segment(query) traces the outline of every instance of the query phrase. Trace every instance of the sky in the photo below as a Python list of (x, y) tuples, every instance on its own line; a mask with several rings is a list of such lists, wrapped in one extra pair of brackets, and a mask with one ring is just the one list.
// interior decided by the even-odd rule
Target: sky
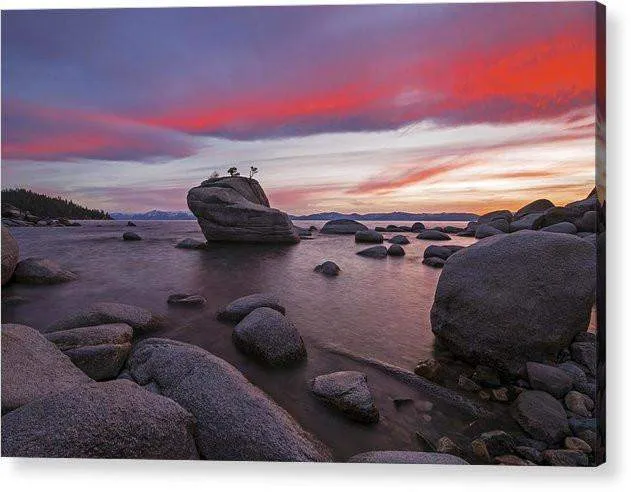
[(584, 197), (593, 188), (595, 160), (596, 6), (589, 2), (562, 3), (389, 5), (347, 6), (27, 11), (2, 11), (2, 187), (22, 186), (110, 211), (186, 210), (186, 192), (216, 171), (222, 175), (234, 164), (244, 175), (253, 164), (273, 207), (298, 214), (326, 211), (353, 212), (481, 212), (506, 208), (514, 210), (539, 197), (561, 205)]

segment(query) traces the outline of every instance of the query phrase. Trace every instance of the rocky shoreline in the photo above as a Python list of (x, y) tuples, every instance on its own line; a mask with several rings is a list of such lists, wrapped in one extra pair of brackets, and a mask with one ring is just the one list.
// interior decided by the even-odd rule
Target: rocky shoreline
[[(507, 211), (492, 212), (463, 228), (426, 229), (422, 223), (371, 230), (351, 220), (331, 221), (318, 231), (286, 224), (283, 213), (270, 208), (262, 188), (226, 178), (207, 183), (188, 197), (207, 240), (293, 243), (322, 234), (349, 234), (358, 242), (376, 244), (357, 252), (368, 261), (399, 261), (410, 241), (404, 234), (385, 238), (384, 233), (415, 233), (420, 241), (442, 241), (425, 248), (423, 264), (442, 267), (430, 318), (437, 346), (435, 358), (421, 361), (413, 371), (330, 346), (323, 349), (374, 370), (418, 393), (422, 399), (398, 398), (391, 403), (402, 412), (414, 406), (418, 421), (417, 449), (369, 450), (348, 458), (348, 462), (582, 466), (599, 464), (605, 458), (600, 419), (601, 391), (597, 336), (587, 331), (596, 288), (596, 243), (605, 237), (595, 196), (558, 208), (541, 199), (513, 214)], [(332, 461), (335, 453), (232, 365), (200, 347), (152, 335), (167, 321), (140, 306), (104, 302), (92, 304), (40, 329), (6, 323), (2, 325), (2, 451), (5, 456), (296, 461)], [(232, 343), (243, 355), (270, 370), (282, 370), (304, 363), (310, 352), (281, 299), (262, 292), (237, 299), (217, 311), (216, 317), (232, 327)], [(307, 383), (308, 391), (325, 407), (366, 428), (379, 424), (383, 403), (376, 400), (365, 372), (335, 370), (314, 376)], [(4, 226), (2, 230), (2, 284), (12, 281), (41, 285), (76, 280), (77, 276), (48, 259), (20, 258), (18, 245)], [(443, 418), (430, 399), (460, 414), (466, 425), (437, 433), (433, 424)], [(195, 308), (209, 301), (194, 292), (171, 295), (167, 301)], [(335, 278), (346, 270), (330, 260), (315, 266), (315, 273)], [(453, 235), (486, 237), (471, 246), (442, 246)], [(207, 247), (202, 242), (186, 239), (175, 246), (192, 250)], [(227, 225), (246, 216), (248, 225)]]

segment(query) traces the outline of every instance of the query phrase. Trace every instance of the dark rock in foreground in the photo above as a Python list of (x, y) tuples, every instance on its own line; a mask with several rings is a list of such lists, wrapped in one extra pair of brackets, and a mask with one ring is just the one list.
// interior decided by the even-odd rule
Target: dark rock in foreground
[(444, 345), (454, 354), (472, 363), (491, 366), (516, 375), (527, 361), (545, 362), (556, 358), (559, 351), (568, 347), (575, 335), (587, 328), (593, 303), (596, 277), (595, 247), (575, 236), (527, 231), (488, 238), (464, 249), (449, 259), (440, 276), (431, 313), (432, 330)]
[(6, 227), (2, 226), (1, 231), (1, 284), (4, 285), (10, 280), (15, 270), (19, 260), (19, 250), (17, 242)]
[(477, 226), (474, 236), (477, 239), (481, 239), (501, 234), (503, 234), (503, 232), (489, 224), (481, 224), (478, 228)]
[(79, 277), (76, 273), (63, 269), (59, 264), (51, 260), (43, 258), (28, 258), (18, 263), (14, 273), (16, 283), (21, 283), (39, 285), (48, 285), (67, 282), (75, 280)]
[(424, 258), (436, 257), (441, 258), (445, 260), (453, 254), (458, 251), (464, 248), (464, 246), (458, 246), (456, 245), (452, 246), (448, 245), (442, 246), (434, 245), (430, 245), (425, 249), (423, 254)]
[(387, 240), (389, 243), (402, 245), (406, 245), (410, 243), (409, 239), (405, 236), (401, 235), (397, 235)]
[(356, 254), (362, 256), (373, 258), (382, 259), (387, 256), (387, 250), (385, 246), (374, 246), (357, 252)]
[(327, 276), (337, 276), (341, 270), (339, 266), (335, 263), (331, 261), (325, 261), (314, 268), (315, 272), (321, 273)]
[(198, 459), (198, 454), (193, 437), (195, 426), (193, 416), (172, 400), (146, 391), (130, 381), (118, 380), (102, 383), (88, 383), (32, 402), (2, 417), (2, 456), (56, 458), (115, 458), (138, 459)]
[(44, 331), (47, 333), (81, 327), (115, 323), (123, 323), (127, 324), (133, 328), (135, 334), (143, 333), (151, 330), (157, 327), (159, 322), (157, 318), (148, 310), (136, 306), (119, 303), (99, 302), (91, 305), (85, 309), (61, 319), (47, 327)]
[(269, 307), (262, 307), (254, 310), (235, 326), (232, 336), (235, 345), (243, 352), (266, 364), (277, 367), (285, 367), (296, 363), (306, 358), (306, 350), (302, 339), (297, 329), (284, 315)]
[(326, 222), (321, 229), (319, 233), (326, 234), (354, 234), (359, 231), (368, 231), (368, 228), (364, 225), (356, 221), (348, 219), (338, 219)]
[(142, 386), (154, 382), (163, 395), (174, 400), (194, 415), (197, 429), (196, 437), (197, 447), (202, 457), (215, 460), (249, 461), (253, 460), (274, 461), (329, 461), (331, 457), (326, 447), (303, 429), (290, 415), (244, 377), (240, 372), (227, 362), (198, 347), (170, 340), (153, 338), (144, 340), (134, 346), (128, 365), (131, 376)]
[(69, 357), (73, 363), (92, 379), (99, 381), (115, 378), (123, 367), (131, 351), (131, 345), (133, 330), (129, 325), (122, 323), (108, 324), (78, 328), (50, 333), (46, 335), (47, 339), (53, 343)]
[(300, 241), (298, 234), (287, 214), (271, 207), (267, 198), (258, 181), (250, 178), (236, 176), (232, 177), (211, 178), (205, 181), (199, 186), (189, 190), (187, 197), (188, 207), (196, 217), (207, 241), (220, 241), (266, 243), (296, 243)]
[(360, 230), (355, 233), (355, 243), (383, 243), (383, 238), (382, 234), (376, 231), (366, 230)]
[(566, 412), (562, 405), (554, 397), (547, 393), (542, 391), (524, 391), (516, 399), (511, 408), (511, 414), (515, 421), (531, 436), (535, 439), (551, 444), (559, 442), (571, 432), (568, 425)]
[(373, 397), (367, 384), (367, 378), (364, 373), (353, 371), (341, 371), (334, 373), (318, 376), (310, 381), (310, 387), (312, 392), (321, 399), (331, 406), (339, 410), (351, 419), (363, 423), (376, 423), (379, 419), (379, 413), (374, 403)]
[(352, 463), (414, 464), (428, 464), (451, 465), (469, 465), (466, 461), (461, 458), (449, 454), (425, 452), (405, 451), (372, 451), (354, 455), (347, 462)]
[[(57, 393), (88, 382), (93, 381), (73, 364), (69, 358), (36, 330), (23, 325), (13, 324), (3, 324), (1, 328), (2, 396), (2, 414), (10, 411), (51, 394)], [(2, 435), (7, 434), (3, 421)]]
[(405, 255), (405, 251), (403, 247), (401, 245), (397, 244), (393, 244), (387, 249), (387, 254), (390, 256), (400, 257)]
[(277, 297), (270, 294), (256, 293), (242, 297), (233, 301), (220, 311), (218, 312), (217, 317), (219, 320), (223, 320), (236, 322), (240, 321), (257, 308), (266, 307), (271, 308), (285, 315), (285, 308)]

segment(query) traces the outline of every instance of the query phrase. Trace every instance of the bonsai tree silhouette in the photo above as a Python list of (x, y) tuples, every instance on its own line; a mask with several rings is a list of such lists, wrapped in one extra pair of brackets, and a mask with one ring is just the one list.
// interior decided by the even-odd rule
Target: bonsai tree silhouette
[(253, 166), (251, 166), (250, 169), (249, 178), (252, 179), (254, 175), (258, 173), (258, 168)]
[(240, 174), (235, 166), (231, 167), (230, 167), (227, 172), (231, 177), (235, 176), (239, 176)]

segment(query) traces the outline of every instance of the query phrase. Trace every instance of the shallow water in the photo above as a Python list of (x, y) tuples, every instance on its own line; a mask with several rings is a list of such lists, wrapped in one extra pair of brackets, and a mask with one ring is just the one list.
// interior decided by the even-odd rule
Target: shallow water
[[(402, 233), (410, 238), (411, 244), (404, 246), (407, 256), (375, 259), (358, 256), (356, 252), (371, 245), (355, 245), (353, 235), (318, 235), (291, 246), (274, 246), (231, 244), (214, 244), (206, 250), (176, 249), (174, 244), (186, 237), (204, 239), (196, 221), (138, 221), (135, 228), (126, 227), (126, 221), (86, 221), (81, 228), (13, 228), (11, 232), (19, 243), (20, 257), (41, 256), (53, 259), (79, 275), (79, 280), (55, 286), (31, 286), (11, 284), (3, 289), (3, 296), (19, 295), (29, 299), (23, 305), (3, 306), (2, 321), (26, 324), (39, 329), (93, 302), (106, 301), (129, 303), (147, 308), (168, 318), (168, 327), (155, 334), (199, 345), (234, 364), (254, 383), (266, 391), (306, 427), (331, 446), (337, 459), (345, 459), (355, 453), (376, 449), (421, 449), (414, 432), (422, 425), (422, 415), (414, 409), (395, 409), (392, 398), (407, 397), (423, 400), (432, 399), (374, 369), (327, 351), (324, 347), (330, 345), (412, 370), (418, 360), (432, 356), (433, 344), (429, 315), (440, 270), (421, 265), (423, 251), (428, 245), (442, 242), (418, 240), (415, 233)], [(231, 343), (231, 326), (215, 320), (215, 311), (234, 299), (255, 292), (269, 292), (279, 295), (287, 309), (287, 314), (302, 334), (309, 354), (307, 362), (293, 369), (273, 370), (262, 367), (239, 353)], [(372, 427), (353, 423), (322, 405), (308, 391), (306, 381), (321, 373), (351, 369), (366, 371), (381, 414), (381, 421)], [(442, 425), (459, 432), (467, 427), (467, 419), (451, 409), (437, 404), (432, 412), (432, 432)], [(165, 300), (172, 293), (197, 293), (209, 299), (202, 309), (167, 305)], [(325, 259), (334, 260), (342, 269), (340, 276), (331, 278), (314, 272), (313, 267)], [(121, 240), (124, 231), (134, 231), (143, 237), (143, 241), (131, 242)], [(471, 245), (475, 239), (453, 236), (449, 244)], [(299, 221), (296, 225), (321, 227), (322, 221)], [(371, 228), (389, 223), (365, 222)], [(426, 222), (427, 227), (448, 223)], [(386, 238), (400, 233), (383, 233)]]

